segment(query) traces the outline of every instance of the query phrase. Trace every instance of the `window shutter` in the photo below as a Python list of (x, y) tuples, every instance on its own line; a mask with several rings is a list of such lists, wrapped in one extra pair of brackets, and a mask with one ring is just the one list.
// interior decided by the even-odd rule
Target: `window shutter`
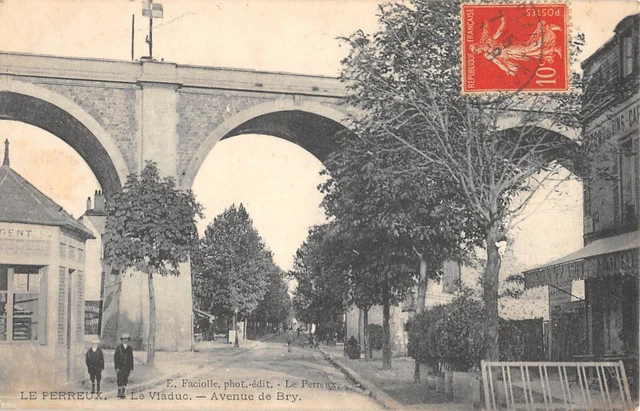
[(583, 179), (583, 206), (584, 208), (583, 213), (585, 217), (586, 218), (591, 215), (591, 195), (590, 182), (588, 178)]
[(635, 163), (633, 171), (634, 186), (635, 194), (635, 201), (634, 208), (636, 221), (640, 221), (640, 149), (639, 145), (640, 141), (640, 136), (633, 137), (633, 148), (635, 159)]
[(39, 287), (38, 306), (38, 340), (40, 345), (47, 345), (47, 322), (48, 314), (47, 316), (48, 277), (48, 266), (46, 266), (41, 269), (41, 274)]
[(613, 202), (614, 220), (616, 226), (621, 222), (621, 215), (620, 210), (621, 206), (620, 201), (620, 185), (621, 181), (620, 170), (620, 158), (621, 154), (617, 154), (614, 158), (613, 165), (613, 175), (614, 179), (613, 184)]

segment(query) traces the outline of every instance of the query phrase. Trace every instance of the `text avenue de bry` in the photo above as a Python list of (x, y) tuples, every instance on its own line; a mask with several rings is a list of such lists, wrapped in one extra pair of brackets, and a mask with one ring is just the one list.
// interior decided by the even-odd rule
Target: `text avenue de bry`
[[(145, 401), (177, 401), (204, 400), (224, 402), (241, 401), (281, 401), (295, 403), (303, 400), (305, 390), (317, 389), (330, 390), (339, 390), (344, 387), (332, 382), (315, 382), (307, 379), (293, 380), (286, 379), (280, 383), (265, 379), (244, 380), (240, 379), (215, 380), (211, 379), (194, 379), (182, 378), (180, 379), (167, 379), (163, 386), (144, 391), (129, 393), (128, 398), (132, 400)], [(109, 399), (103, 393), (90, 393), (82, 391), (20, 391), (20, 400), (68, 401), (101, 400)]]

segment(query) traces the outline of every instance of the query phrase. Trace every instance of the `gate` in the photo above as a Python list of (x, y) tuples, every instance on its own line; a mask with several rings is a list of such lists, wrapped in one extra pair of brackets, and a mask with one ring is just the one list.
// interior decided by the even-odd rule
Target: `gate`
[(635, 405), (631, 397), (624, 367), (622, 361), (614, 362), (489, 362), (481, 361), (485, 405), (487, 410), (507, 409), (512, 410), (556, 410), (560, 409), (571, 410), (626, 410), (633, 409)]

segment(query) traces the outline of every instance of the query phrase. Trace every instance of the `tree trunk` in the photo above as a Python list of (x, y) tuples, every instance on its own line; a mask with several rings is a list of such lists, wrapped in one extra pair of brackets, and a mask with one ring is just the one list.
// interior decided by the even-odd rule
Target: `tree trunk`
[(453, 400), (454, 398), (453, 381), (453, 371), (450, 365), (445, 369), (444, 374), (444, 387), (445, 397), (449, 400)]
[(235, 335), (234, 347), (239, 347), (238, 335), (237, 324), (237, 313), (234, 313), (233, 320), (233, 328)]
[(382, 346), (383, 354), (383, 369), (392, 369), (391, 358), (391, 351), (390, 328), (390, 293), (387, 272), (385, 268), (384, 277), (384, 281), (382, 293), (383, 311), (383, 348)]
[[(426, 300), (426, 292), (428, 280), (427, 273), (427, 265), (426, 261), (423, 256), (423, 254), (419, 254), (420, 261), (419, 272), (419, 278), (416, 302), (416, 308), (415, 312), (417, 316), (418, 315), (424, 312)], [(414, 383), (421, 383), (420, 372), (420, 363), (416, 360), (414, 364)]]
[(146, 365), (149, 367), (153, 367), (155, 362), (156, 328), (156, 306), (155, 291), (153, 281), (153, 274), (149, 272), (148, 277), (149, 305), (149, 330), (148, 334), (147, 355), (147, 360)]
[(358, 339), (363, 341), (363, 349), (365, 354), (365, 358), (367, 357), (366, 354), (367, 350), (366, 349), (366, 343), (364, 338), (363, 321), (363, 309), (362, 309), (358, 307), (359, 316), (358, 321)]
[(484, 359), (487, 361), (499, 361), (498, 328), (499, 321), (498, 310), (498, 288), (501, 259), (495, 242), (499, 241), (498, 234), (498, 228), (494, 224), (487, 234), (487, 264), (484, 279), (484, 312), (485, 316), (484, 331)]
[(363, 325), (364, 329), (363, 336), (364, 345), (365, 359), (372, 360), (372, 348), (370, 344), (369, 338), (368, 325), (368, 313), (370, 308), (368, 307), (363, 310)]

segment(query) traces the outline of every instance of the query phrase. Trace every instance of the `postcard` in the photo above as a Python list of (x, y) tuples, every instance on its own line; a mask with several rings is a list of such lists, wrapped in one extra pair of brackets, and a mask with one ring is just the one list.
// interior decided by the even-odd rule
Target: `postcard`
[(235, 0), (0, 0), (0, 302), (0, 409), (301, 410), (587, 408), (633, 409), (638, 406), (638, 309), (640, 185), (639, 135), (640, 8), (634, 0), (513, 1)]

